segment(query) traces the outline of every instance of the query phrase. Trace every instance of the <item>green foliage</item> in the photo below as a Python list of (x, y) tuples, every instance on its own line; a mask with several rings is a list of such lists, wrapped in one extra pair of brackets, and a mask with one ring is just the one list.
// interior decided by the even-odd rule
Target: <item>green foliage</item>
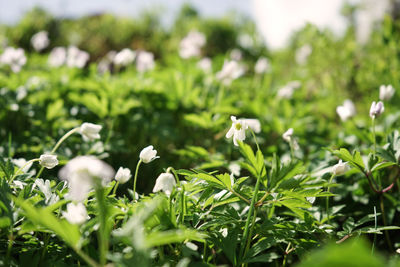
[[(294, 34), (288, 47), (279, 51), (268, 51), (263, 44), (254, 24), (247, 19), (236, 15), (215, 19), (204, 19), (189, 5), (183, 7), (170, 30), (161, 27), (157, 12), (143, 13), (139, 19), (122, 18), (107, 14), (73, 19), (57, 19), (39, 9), (31, 10), (16, 26), (4, 26), (0, 32), (8, 38), (11, 45), (25, 48), (28, 63), (16, 74), (6, 64), (0, 67), (0, 265), (7, 266), (124, 266), (287, 266), (291, 265), (310, 266), (395, 266), (398, 262), (399, 234), (400, 113), (398, 103), (400, 96), (399, 22), (387, 17), (375, 28), (369, 41), (364, 45), (357, 43), (352, 24), (341, 38), (309, 24)], [(69, 205), (78, 204), (70, 199), (70, 185), (58, 179), (60, 168), (78, 155), (91, 155), (104, 160), (116, 170), (122, 166), (134, 173), (141, 149), (153, 144), (159, 158), (140, 167), (137, 178), (137, 197), (132, 195), (133, 178), (124, 183), (96, 181), (82, 204), (87, 212), (78, 224), (65, 215)], [(155, 56), (155, 69), (139, 72), (133, 64), (123, 67), (114, 66), (105, 72), (99, 72), (100, 59), (111, 50), (119, 51), (124, 48), (152, 51)], [(51, 67), (47, 62), (50, 48), (74, 44), (90, 53), (91, 60), (85, 68)], [(203, 32), (207, 41), (200, 54), (210, 58), (212, 66), (207, 72), (198, 67), (200, 56), (187, 59), (179, 57), (180, 40), (192, 30)], [(216, 77), (233, 48), (240, 49), (245, 70), (244, 75), (225, 84)], [(245, 129), (245, 139), (236, 146), (225, 136), (231, 124), (230, 115), (240, 118), (257, 118), (261, 129)], [(55, 143), (72, 129), (76, 129), (56, 150), (59, 166), (39, 172), (41, 165), (36, 161), (22, 170), (25, 160), (35, 159), (54, 148)], [(384, 102), (385, 110), (372, 124), (368, 112), (371, 102), (378, 100), (378, 86), (391, 83), (396, 90), (394, 96)], [(48, 30), (51, 46), (41, 53), (31, 52), (30, 37), (40, 30)], [(100, 140), (83, 141), (79, 128), (84, 121), (101, 125)], [(357, 112), (352, 118), (341, 122), (335, 109), (346, 99), (353, 99)], [(161, 172), (175, 176), (170, 188), (155, 192), (154, 184)], [(253, 68), (260, 57), (268, 57), (270, 70), (265, 73), (254, 73)], [(296, 54), (304, 44), (313, 50), (305, 62), (295, 62)], [(332, 168), (340, 160), (352, 167), (335, 176)], [(298, 83), (290, 96), (283, 96), (282, 88)], [(350, 19), (357, 8), (348, 5), (344, 12)], [(295, 129), (291, 137), (281, 135), (289, 128)], [(87, 178), (81, 169), (80, 179)]]

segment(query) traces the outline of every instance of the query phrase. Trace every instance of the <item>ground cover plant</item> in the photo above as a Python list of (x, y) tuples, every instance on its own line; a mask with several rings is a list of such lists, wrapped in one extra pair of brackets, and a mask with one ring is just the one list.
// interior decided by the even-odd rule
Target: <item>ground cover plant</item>
[(170, 29), (161, 29), (156, 15), (146, 14), (138, 21), (106, 15), (66, 20), (57, 19), (38, 9), (31, 11), (15, 26), (1, 26), (0, 74), (0, 263), (5, 266), (347, 266), (399, 266), (400, 159), (399, 106), (400, 71), (399, 24), (388, 16), (375, 28), (368, 43), (356, 43), (354, 25), (350, 23), (345, 35), (339, 38), (310, 24), (294, 35), (288, 48), (272, 52), (265, 47), (251, 22), (236, 15), (219, 19), (201, 18), (193, 8), (185, 6)]

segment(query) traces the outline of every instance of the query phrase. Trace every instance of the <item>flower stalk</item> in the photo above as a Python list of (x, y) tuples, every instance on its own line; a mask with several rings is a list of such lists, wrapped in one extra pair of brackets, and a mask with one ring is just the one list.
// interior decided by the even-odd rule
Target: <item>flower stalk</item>
[(134, 201), (138, 201), (136, 199), (136, 189), (137, 177), (139, 168), (142, 162), (142, 159), (140, 159), (137, 164), (134, 177), (133, 193), (133, 194)]

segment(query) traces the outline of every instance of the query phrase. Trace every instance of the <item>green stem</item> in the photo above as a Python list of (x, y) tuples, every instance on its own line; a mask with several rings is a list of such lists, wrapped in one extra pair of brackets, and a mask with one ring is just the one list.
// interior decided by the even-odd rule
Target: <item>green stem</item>
[[(326, 208), (327, 218), (328, 224), (330, 224), (330, 220), (329, 205), (329, 196), (327, 196), (326, 199)], [(335, 174), (332, 174), (329, 181), (327, 188), (327, 192), (329, 193), (330, 189), (330, 185), (332, 181), (335, 176)]]
[(108, 243), (107, 210), (107, 206), (104, 193), (104, 188), (102, 187), (100, 179), (96, 178), (95, 177), (96, 180), (95, 191), (97, 202), (97, 204), (99, 220), (98, 239), (100, 255), (100, 263), (103, 267), (106, 263), (106, 257), (108, 250)]
[(134, 179), (133, 194), (134, 201), (138, 201), (136, 199), (136, 188), (137, 178), (138, 172), (140, 165), (142, 162), (141, 158), (138, 162), (136, 167)]
[(293, 141), (291, 137), (290, 139), (289, 146), (290, 146), (291, 156), (291, 157), (293, 161), (295, 157), (294, 150)]
[(251, 226), (249, 234), (249, 239), (247, 241), (246, 247), (244, 253), (245, 256), (247, 252), (249, 250), (252, 238), (251, 239), (252, 235), (253, 231), (254, 231), (255, 223), (257, 215), (257, 210), (259, 209), (255, 208), (254, 211), (253, 220), (252, 218)]
[[(70, 136), (75, 133), (79, 131), (80, 127), (77, 127), (72, 129), (63, 136), (60, 139), (56, 144), (52, 150), (51, 150), (50, 154), (54, 154), (61, 144)], [(36, 177), (36, 179), (39, 178), (42, 173), (44, 169), (42, 166), (38, 173)]]
[(30, 160), (24, 164), (21, 168), (19, 168), (11, 178), (9, 182), (9, 184), (11, 184), (13, 180), (14, 180), (16, 176), (20, 174), (25, 167), (34, 162), (39, 161), (38, 157), (37, 159), (34, 159)]
[[(383, 198), (383, 194), (380, 194), (380, 206), (382, 215), (383, 223), (386, 228), (387, 225), (386, 216), (384, 206)], [(392, 248), (391, 242), (389, 234), (387, 230), (383, 231), (385, 232), (386, 241), (388, 246), (388, 248), (391, 252)]]
[[(372, 246), (371, 255), (374, 253), (374, 249), (376, 244), (376, 239), (377, 235), (375, 232)], [(374, 205), (374, 214), (375, 226), (375, 230), (377, 230), (377, 219), (376, 208)]]
[(178, 186), (180, 186), (181, 190), (181, 213), (180, 220), (182, 224), (184, 223), (185, 211), (185, 193), (183, 183), (182, 185), (177, 174), (176, 173), (174, 168), (172, 167), (168, 167), (166, 172), (169, 173), (171, 172), (173, 174), (175, 179)]
[(77, 248), (73, 248), (74, 251), (85, 261), (91, 266), (94, 267), (101, 267), (101, 265), (100, 265), (96, 262), (89, 256), (85, 253), (84, 252)]
[(372, 123), (373, 137), (374, 146), (373, 155), (375, 158), (376, 150), (376, 138), (375, 123), (375, 115), (372, 119)]
[(290, 249), (291, 244), (290, 241), (285, 251), (285, 254), (283, 260), (282, 267), (285, 267), (286, 265), (287, 257), (289, 249)]
[(261, 179), (260, 175), (258, 175), (257, 180), (255, 187), (254, 194), (251, 201), (249, 209), (248, 215), (245, 226), (242, 243), (241, 246), (241, 250), (240, 254), (243, 258), (244, 254), (245, 247), (248, 237), (249, 239), (249, 229), (251, 218), (252, 220), (253, 210), (254, 210), (257, 197), (258, 193), (260, 187)]
[(116, 192), (119, 185), (119, 181), (117, 181), (115, 185), (113, 190), (112, 195), (116, 195)]
[(6, 256), (5, 263), (8, 264), (10, 260), (11, 253), (14, 239), (13, 233), (11, 231), (11, 234), (9, 236), (9, 241), (8, 243)]
[(253, 137), (257, 147), (257, 150), (260, 150), (259, 145), (257, 141), (257, 140), (256, 136), (254, 132), (250, 127), (249, 129)]

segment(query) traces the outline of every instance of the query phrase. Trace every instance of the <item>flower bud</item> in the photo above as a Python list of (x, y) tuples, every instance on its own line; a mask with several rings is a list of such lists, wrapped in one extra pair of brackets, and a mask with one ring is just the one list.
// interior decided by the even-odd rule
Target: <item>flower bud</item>
[(384, 109), (384, 105), (382, 101), (380, 101), (377, 103), (374, 101), (373, 101), (370, 108), (370, 117), (373, 118), (377, 117), (378, 116), (382, 113), (383, 113)]
[(160, 157), (156, 156), (157, 154), (157, 150), (154, 150), (152, 145), (148, 146), (141, 151), (139, 157), (144, 163), (148, 163), (152, 161), (157, 158), (159, 158)]
[(131, 171), (127, 168), (120, 167), (117, 172), (115, 178), (115, 180), (122, 184), (126, 183), (131, 177)]
[(46, 168), (51, 169), (58, 165), (58, 163), (57, 156), (55, 155), (48, 154), (44, 154), (40, 156), (39, 161), (40, 165), (41, 165)]
[(153, 189), (153, 192), (163, 191), (164, 192), (168, 195), (170, 195), (173, 189), (173, 188), (176, 184), (175, 178), (174, 178), (173, 174), (169, 173), (161, 173), (157, 179), (155, 185)]
[(386, 85), (388, 86), (382, 85), (381, 85), (379, 89), (379, 96), (380, 100), (384, 101), (385, 100), (390, 100), (393, 96), (395, 92), (395, 91), (392, 85)]
[(79, 130), (82, 135), (84, 140), (87, 141), (91, 140), (100, 139), (100, 135), (99, 133), (102, 128), (102, 126), (100, 125), (85, 122), (80, 126), (80, 130)]
[(73, 224), (81, 224), (87, 220), (88, 218), (87, 212), (85, 206), (81, 203), (73, 204), (75, 203), (71, 203), (67, 204), (67, 210), (66, 212), (62, 212), (63, 217), (69, 222)]
[(346, 173), (350, 168), (347, 162), (342, 162), (342, 160), (340, 160), (338, 164), (334, 165), (332, 168), (332, 173), (336, 176), (342, 175)]

